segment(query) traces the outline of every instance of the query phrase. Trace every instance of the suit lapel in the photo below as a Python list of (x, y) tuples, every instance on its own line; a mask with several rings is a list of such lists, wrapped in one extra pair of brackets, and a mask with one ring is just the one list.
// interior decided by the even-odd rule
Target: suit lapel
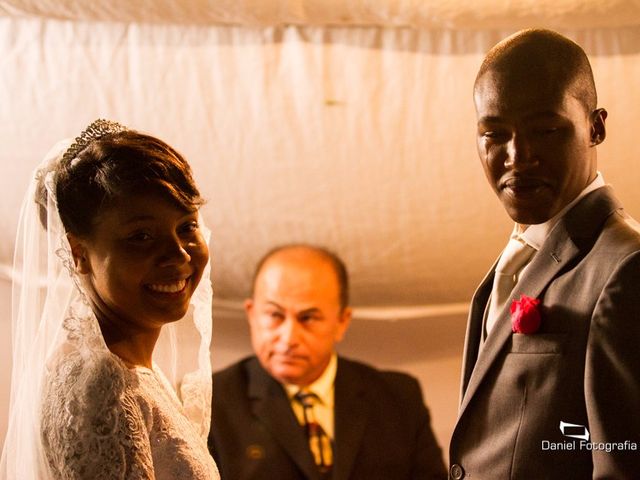
[[(609, 187), (602, 187), (586, 196), (559, 221), (550, 233), (539, 252), (533, 258), (530, 265), (514, 289), (512, 297), (519, 298), (521, 294), (534, 298), (539, 298), (552, 280), (577, 256), (586, 254), (594, 239), (601, 229), (608, 216), (621, 207)], [(465, 348), (465, 370), (463, 380), (463, 396), (459, 414), (462, 415), (474, 394), (511, 338), (510, 305), (506, 305), (496, 321), (495, 325), (478, 355), (474, 366), (472, 356), (466, 353), (477, 351), (482, 327), (482, 317), (488, 296), (486, 289), (491, 290), (492, 270), (476, 293), (472, 307)], [(465, 382), (468, 372), (469, 380)], [(476, 333), (470, 333), (471, 328)], [(475, 342), (475, 346), (468, 342)]]
[(286, 452), (294, 463), (304, 472), (307, 479), (320, 480), (319, 472), (314, 462), (307, 444), (307, 440), (303, 430), (299, 425), (292, 410), (285, 392), (282, 386), (267, 374), (255, 358), (248, 366), (249, 381), (248, 386), (248, 395), (252, 403), (252, 412), (265, 426), (274, 438)]
[[(557, 274), (578, 252), (571, 242), (567, 243), (558, 254), (554, 252), (559, 260), (558, 262), (551, 256), (546, 241), (544, 247), (535, 255), (529, 267), (514, 289), (513, 297), (519, 298), (521, 293), (533, 298), (538, 298), (546, 286)], [(463, 412), (470, 400), (511, 337), (512, 333), (510, 322), (510, 304), (507, 304), (499, 315), (491, 332), (480, 351), (470, 376), (467, 388), (463, 396), (461, 407), (461, 413)], [(477, 331), (481, 331), (481, 321)]]
[(460, 398), (461, 402), (467, 387), (472, 373), (477, 361), (481, 340), (485, 310), (487, 307), (492, 288), (495, 267), (497, 263), (497, 259), (488, 274), (487, 274), (474, 294), (470, 310), (465, 338), (465, 346), (463, 354), (463, 367)]
[(339, 358), (335, 384), (335, 396), (334, 419), (336, 444), (334, 455), (334, 462), (332, 480), (346, 480), (350, 476), (356, 455), (363, 438), (368, 415), (368, 411), (366, 399), (366, 388), (360, 376), (355, 373), (348, 362)]

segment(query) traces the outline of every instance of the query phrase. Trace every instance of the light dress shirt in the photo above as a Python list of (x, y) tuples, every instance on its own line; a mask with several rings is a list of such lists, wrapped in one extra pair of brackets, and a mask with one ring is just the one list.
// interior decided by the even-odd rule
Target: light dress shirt
[[(586, 187), (582, 190), (580, 194), (553, 217), (545, 222), (540, 224), (530, 225), (515, 224), (512, 235), (520, 238), (526, 243), (537, 251), (540, 249), (553, 228), (567, 212), (585, 196), (591, 192), (606, 185), (603, 178), (602, 174), (598, 171), (596, 178)], [(529, 266), (530, 260), (520, 270), (516, 276), (516, 283)]]
[(313, 412), (317, 421), (332, 441), (334, 437), (334, 388), (337, 369), (337, 354), (334, 352), (327, 367), (318, 379), (310, 385), (303, 387), (296, 385), (288, 384), (284, 384), (292, 408), (300, 424), (304, 425), (303, 409), (302, 405), (292, 397), (299, 392), (301, 388), (317, 395), (318, 399), (313, 408)]

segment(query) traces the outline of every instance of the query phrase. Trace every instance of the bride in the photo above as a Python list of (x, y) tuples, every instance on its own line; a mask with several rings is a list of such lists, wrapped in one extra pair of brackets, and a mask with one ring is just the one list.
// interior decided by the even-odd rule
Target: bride
[(211, 333), (211, 290), (207, 232), (197, 213), (202, 201), (184, 157), (162, 141), (101, 119), (90, 125), (73, 143), (57, 144), (35, 173), (22, 209), (14, 263), (13, 332), (13, 369), (9, 427), (0, 464), (0, 479), (219, 479), (218, 470), (205, 445), (210, 422), (211, 372), (209, 352)]

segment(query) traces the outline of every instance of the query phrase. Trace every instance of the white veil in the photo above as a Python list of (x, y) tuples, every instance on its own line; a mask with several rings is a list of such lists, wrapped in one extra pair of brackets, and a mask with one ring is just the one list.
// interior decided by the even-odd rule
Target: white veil
[[(9, 423), (0, 464), (0, 479), (46, 479), (50, 477), (41, 439), (40, 416), (43, 389), (47, 379), (47, 367), (55, 353), (70, 346), (88, 360), (85, 368), (91, 368), (90, 359), (98, 352), (108, 352), (96, 319), (86, 300), (75, 272), (70, 249), (56, 205), (54, 178), (55, 167), (73, 141), (65, 140), (54, 146), (34, 173), (22, 204), (15, 248), (12, 293), (12, 345), (13, 355)], [(212, 290), (210, 280), (210, 265), (207, 264), (186, 316), (178, 322), (164, 326), (153, 353), (154, 364), (162, 370), (181, 400), (186, 414), (205, 440), (208, 434), (211, 414), (210, 406), (212, 389), (210, 355)], [(202, 231), (208, 244), (210, 233), (200, 220)], [(43, 206), (36, 203), (35, 198), (41, 199)]]

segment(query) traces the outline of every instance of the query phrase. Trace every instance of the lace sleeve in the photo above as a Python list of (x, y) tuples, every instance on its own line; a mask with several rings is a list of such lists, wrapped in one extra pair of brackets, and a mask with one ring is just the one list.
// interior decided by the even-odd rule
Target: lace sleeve
[(155, 479), (145, 416), (131, 391), (125, 369), (108, 353), (95, 354), (92, 358), (83, 357), (76, 349), (59, 356), (50, 369), (44, 392), (41, 416), (41, 435), (47, 462), (55, 479), (75, 480), (84, 479)]

